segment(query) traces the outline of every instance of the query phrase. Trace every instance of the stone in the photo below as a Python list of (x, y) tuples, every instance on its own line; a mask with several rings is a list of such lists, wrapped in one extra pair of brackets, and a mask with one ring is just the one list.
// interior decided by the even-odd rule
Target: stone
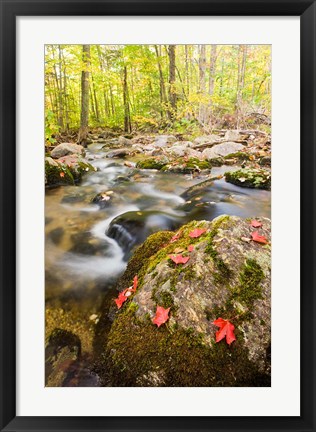
[(113, 219), (106, 233), (108, 237), (115, 239), (122, 248), (127, 257), (134, 246), (141, 243), (152, 233), (162, 230), (170, 230), (179, 225), (177, 218), (168, 215), (162, 212), (146, 211), (132, 211), (123, 214)]
[(83, 146), (72, 143), (61, 143), (54, 148), (51, 153), (51, 157), (55, 159), (59, 159), (61, 157), (68, 155), (77, 154), (83, 156), (85, 155), (85, 151)]
[(225, 142), (213, 146), (212, 148), (207, 148), (203, 150), (202, 154), (203, 158), (209, 160), (220, 157), (221, 156), (227, 156), (227, 155), (235, 153), (244, 149), (244, 146), (241, 144), (233, 142)]
[(212, 134), (210, 135), (202, 136), (195, 138), (194, 142), (193, 143), (193, 148), (200, 147), (211, 146), (221, 141), (221, 139), (219, 136)]
[(131, 146), (133, 143), (131, 139), (126, 138), (123, 136), (119, 136), (118, 140), (118, 144), (125, 147), (126, 146)]
[[(128, 286), (131, 282), (133, 275), (138, 274), (139, 282), (136, 294), (125, 304), (113, 323), (104, 348), (104, 357), (107, 367), (111, 369), (117, 385), (197, 386), (253, 387), (270, 386), (271, 306), (271, 244), (264, 245), (243, 241), (253, 230), (249, 220), (223, 215), (211, 221), (193, 221), (177, 230), (180, 238), (172, 243), (158, 233), (152, 235), (136, 250), (128, 265), (120, 286)], [(220, 317), (230, 321), (235, 327), (236, 340), (228, 347), (225, 340), (215, 343), (215, 336), (218, 329), (212, 322)], [(157, 305), (170, 309), (170, 321), (158, 329), (152, 322)], [(174, 264), (168, 256), (180, 247), (190, 259), (186, 264)], [(270, 241), (270, 220), (266, 218), (257, 218), (263, 225), (258, 231)], [(193, 239), (188, 235), (195, 227), (207, 230), (200, 237)], [(194, 244), (193, 252), (187, 252), (188, 246)], [(176, 233), (169, 233), (169, 240)]]
[(226, 172), (224, 175), (227, 182), (234, 184), (238, 186), (258, 189), (262, 189), (271, 190), (271, 172), (267, 170), (263, 169), (248, 168), (244, 168), (239, 170), (235, 171)]
[(240, 139), (240, 135), (238, 130), (227, 130), (224, 137), (225, 141), (235, 141)]
[(167, 144), (172, 144), (176, 142), (177, 140), (175, 136), (171, 135), (159, 135), (157, 136), (156, 137), (154, 143), (153, 143), (155, 147), (165, 147), (169, 145)]
[[(129, 156), (133, 151), (133, 149), (129, 148), (119, 148), (121, 149), (116, 149), (108, 152), (106, 155), (107, 158), (124, 158), (125, 156)], [(135, 150), (134, 148), (134, 152), (136, 152)]]

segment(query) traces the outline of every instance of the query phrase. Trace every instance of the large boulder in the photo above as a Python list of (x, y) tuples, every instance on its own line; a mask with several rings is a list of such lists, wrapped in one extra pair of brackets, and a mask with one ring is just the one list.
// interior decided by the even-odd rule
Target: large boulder
[[(271, 295), (270, 272), (271, 260), (269, 243), (265, 245), (250, 240), (252, 232), (256, 230), (270, 241), (270, 219), (257, 218), (264, 225), (260, 228), (252, 228), (250, 221), (235, 217), (221, 216), (211, 221), (193, 221), (179, 229), (178, 233), (161, 232), (151, 236), (135, 251), (118, 286), (120, 290), (131, 285), (133, 275), (138, 274), (138, 288), (133, 298), (129, 298), (118, 312), (107, 338), (104, 353), (104, 369), (113, 385), (133, 386), (270, 386), (270, 299)], [(236, 340), (229, 345), (223, 339), (216, 344), (215, 338), (218, 327), (212, 323), (219, 318), (230, 321), (235, 327)], [(158, 328), (152, 322), (158, 305), (170, 309), (169, 321)], [(185, 264), (174, 264), (169, 255), (179, 253), (190, 258)], [(199, 237), (191, 238), (189, 234), (196, 228), (206, 230)]]
[(83, 156), (85, 155), (85, 151), (83, 146), (72, 143), (61, 143), (54, 148), (51, 153), (51, 157), (55, 159), (59, 159), (61, 157), (68, 155), (77, 154)]
[(244, 149), (245, 148), (242, 144), (234, 142), (223, 142), (225, 143), (217, 144), (210, 148), (205, 148), (207, 149), (203, 150), (202, 155), (205, 159), (209, 160), (220, 157), (221, 156), (226, 156), (240, 151)]

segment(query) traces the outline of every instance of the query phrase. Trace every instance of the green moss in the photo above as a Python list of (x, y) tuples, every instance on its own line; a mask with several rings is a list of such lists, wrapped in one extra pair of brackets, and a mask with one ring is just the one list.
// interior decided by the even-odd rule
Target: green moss
[(139, 283), (139, 287), (141, 284), (141, 279), (145, 273), (150, 273), (151, 270), (148, 271), (149, 262), (151, 257), (155, 255), (166, 243), (168, 243), (174, 234), (174, 233), (167, 231), (162, 231), (153, 234), (147, 238), (145, 242), (137, 248), (135, 249), (134, 253), (129, 261), (125, 272), (118, 282), (117, 289), (120, 291), (125, 288), (128, 287), (136, 274), (138, 275)]
[(239, 186), (253, 188), (271, 190), (271, 174), (269, 171), (261, 169), (252, 169), (246, 168), (235, 171), (231, 172), (225, 172), (225, 177), (226, 181)]
[(211, 231), (208, 235), (208, 243), (205, 249), (205, 252), (210, 255), (215, 265), (217, 272), (213, 273), (214, 281), (219, 284), (226, 284), (231, 276), (231, 271), (223, 260), (220, 258), (218, 253), (215, 248), (213, 241), (217, 234), (219, 229), (224, 223), (230, 219), (228, 215), (224, 215), (216, 220), (213, 224), (213, 227)]
[(162, 171), (169, 171), (187, 174), (197, 171), (211, 169), (212, 165), (209, 161), (201, 160), (197, 158), (192, 158), (186, 159), (182, 158), (178, 158), (177, 160), (176, 158), (176, 166), (174, 163), (170, 164), (166, 164), (162, 169)]
[(144, 169), (154, 169), (161, 170), (166, 164), (167, 163), (159, 160), (160, 159), (154, 158), (150, 158), (138, 162), (136, 166), (137, 168)]
[(230, 346), (223, 342), (211, 345), (206, 345), (202, 335), (196, 333), (191, 329), (182, 329), (175, 325), (171, 327), (164, 325), (158, 328), (149, 320), (141, 321), (129, 310), (125, 310), (113, 324), (103, 358), (103, 371), (112, 386), (137, 386), (152, 385), (145, 380), (152, 372), (161, 373), (163, 380), (161, 386), (265, 386), (270, 385), (269, 377), (261, 374), (256, 367), (248, 358), (248, 352), (243, 343), (242, 335), (236, 330), (237, 341)]
[(264, 274), (259, 264), (254, 260), (248, 258), (240, 274), (239, 279), (239, 284), (233, 292), (233, 296), (238, 298), (238, 300), (246, 305), (251, 310), (254, 300), (262, 298), (262, 292), (261, 283), (264, 278)]
[(55, 161), (56, 165), (50, 164), (48, 160), (45, 160), (45, 182), (46, 186), (68, 185), (66, 184), (74, 185), (80, 182), (84, 173), (88, 171), (93, 171), (95, 170), (93, 166), (85, 161), (78, 161), (75, 165), (69, 166), (65, 163)]
[(153, 289), (152, 292), (152, 298), (155, 303), (160, 306), (163, 306), (164, 308), (168, 308), (170, 307), (174, 312), (176, 308), (175, 307), (173, 297), (171, 293), (167, 291), (159, 291), (159, 293), (158, 294), (156, 289)]
[(231, 154), (230, 154), (224, 157), (225, 160), (234, 158), (239, 160), (242, 161), (246, 160), (250, 160), (250, 155), (244, 152), (236, 152)]

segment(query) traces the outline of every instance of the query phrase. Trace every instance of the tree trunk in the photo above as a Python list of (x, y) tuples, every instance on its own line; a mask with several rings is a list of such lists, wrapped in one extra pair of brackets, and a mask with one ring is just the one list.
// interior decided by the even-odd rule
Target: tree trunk
[(86, 147), (87, 145), (88, 126), (89, 116), (89, 78), (90, 56), (90, 45), (83, 45), (82, 57), (83, 63), (83, 68), (81, 76), (81, 110), (80, 127), (78, 139), (78, 143)]
[(130, 110), (128, 96), (128, 92), (127, 73), (127, 68), (128, 67), (124, 66), (123, 86), (123, 92), (124, 112), (124, 131), (128, 133), (132, 132), (131, 131), (131, 125)]
[(95, 110), (96, 120), (97, 123), (100, 124), (100, 117), (99, 106), (97, 98), (97, 95), (95, 83), (93, 78), (93, 74), (91, 72), (91, 77), (93, 93), (94, 101)]
[(158, 68), (159, 72), (160, 91), (161, 111), (161, 118), (163, 118), (163, 115), (164, 111), (162, 107), (167, 101), (167, 97), (166, 92), (164, 80), (162, 68), (160, 61), (160, 56), (157, 45), (154, 45), (155, 51), (156, 52)]
[(169, 63), (169, 97), (170, 109), (168, 113), (170, 119), (173, 120), (175, 117), (177, 109), (177, 98), (175, 84), (176, 79), (176, 75), (175, 60), (176, 62), (175, 53), (176, 45), (169, 45), (168, 49)]
[(199, 105), (199, 118), (200, 122), (205, 123), (207, 115), (207, 108), (206, 104), (204, 100), (206, 91), (206, 78), (205, 80), (206, 74), (206, 44), (205, 46), (204, 44), (200, 46), (199, 67), (199, 92), (201, 97), (201, 101)]
[(239, 128), (240, 123), (242, 120), (243, 113), (242, 112), (242, 103), (243, 93), (245, 81), (246, 61), (247, 55), (247, 45), (239, 45), (238, 62), (238, 69), (237, 92), (236, 102), (237, 122), (237, 128)]
[(210, 70), (209, 89), (209, 93), (211, 97), (214, 93), (215, 72), (215, 71), (217, 55), (217, 45), (213, 45), (211, 46), (210, 65)]

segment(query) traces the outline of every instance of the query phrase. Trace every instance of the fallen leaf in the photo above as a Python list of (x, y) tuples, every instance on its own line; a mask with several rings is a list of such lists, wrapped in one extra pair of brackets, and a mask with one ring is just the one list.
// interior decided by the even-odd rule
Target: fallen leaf
[(265, 238), (267, 237), (262, 236), (257, 232), (259, 231), (254, 231), (256, 232), (251, 233), (252, 239), (253, 241), (263, 244), (267, 244), (268, 242), (269, 241)]
[(192, 239), (193, 238), (197, 238), (201, 236), (202, 234), (206, 232), (206, 229), (199, 229), (198, 228), (194, 229), (191, 233), (190, 231), (189, 235)]
[(193, 245), (189, 245), (188, 247), (188, 251), (191, 252), (194, 250), (194, 246)]
[(65, 176), (64, 172), (60, 172), (60, 177), (64, 177)]
[(126, 290), (122, 291), (124, 292), (120, 292), (117, 299), (115, 299), (115, 302), (119, 310), (122, 307), (123, 303), (127, 300), (128, 296), (125, 295)]
[(251, 222), (251, 226), (255, 228), (259, 228), (262, 227), (262, 223), (256, 220), (252, 220)]
[(177, 233), (171, 238), (170, 243), (172, 243), (176, 241), (180, 238), (181, 233), (179, 233), (181, 232)]
[(167, 321), (168, 321), (169, 317), (169, 315), (170, 307), (166, 309), (162, 307), (157, 305), (156, 314), (152, 321), (155, 324), (159, 327)]
[(184, 251), (184, 249), (185, 248), (179, 247), (174, 249), (174, 253), (176, 254), (180, 253)]
[(190, 258), (191, 257), (185, 257), (180, 254), (176, 255), (169, 255), (169, 257), (171, 260), (177, 264), (184, 264), (188, 262)]
[(216, 343), (220, 342), (220, 341), (226, 337), (226, 343), (230, 345), (234, 340), (235, 342), (236, 338), (234, 334), (234, 329), (235, 329), (234, 325), (227, 320), (221, 319), (223, 318), (218, 318), (212, 323), (215, 325), (220, 328), (219, 329), (216, 333)]

